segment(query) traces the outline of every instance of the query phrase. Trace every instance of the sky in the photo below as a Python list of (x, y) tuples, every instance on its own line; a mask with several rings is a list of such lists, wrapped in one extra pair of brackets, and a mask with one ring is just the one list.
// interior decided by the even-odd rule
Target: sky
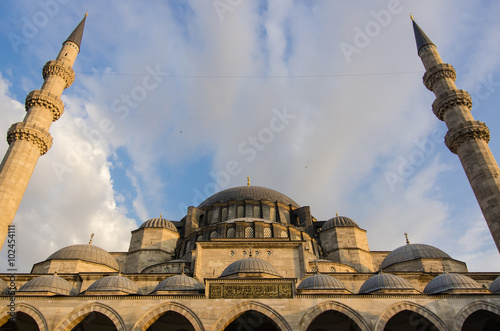
[[(500, 271), (498, 252), (458, 158), (444, 146), (445, 124), (434, 116), (431, 106), (435, 96), (421, 83), (424, 70), (415, 46), (410, 13), (436, 45), (444, 62), (452, 64), (457, 72), (457, 87), (468, 91), (473, 99), (473, 118), (486, 123), (491, 131), (490, 149), (500, 158), (500, 124), (498, 110), (500, 99), (500, 3), (488, 1), (359, 1), (303, 0), (216, 0), (122, 1), (18, 0), (0, 2), (0, 132), (6, 133), (10, 125), (23, 120), (25, 96), (42, 85), (41, 71), (45, 62), (56, 58), (62, 43), (88, 11), (80, 53), (73, 68), (77, 76), (73, 85), (64, 91), (65, 114), (50, 127), (54, 142), (50, 151), (39, 159), (14, 221), (16, 227), (18, 272), (30, 272), (32, 266), (64, 246), (87, 243), (94, 232), (93, 244), (112, 252), (127, 251), (131, 232), (148, 219), (160, 216), (178, 222), (186, 213), (188, 206), (195, 206), (214, 193), (226, 188), (245, 185), (250, 175), (252, 185), (268, 187), (285, 194), (302, 206), (310, 206), (313, 216), (321, 222), (339, 214), (351, 218), (366, 230), (371, 251), (390, 251), (405, 244), (404, 232), (412, 243), (435, 245), (456, 259), (466, 262), (470, 271)], [(0, 254), (0, 272), (7, 268), (5, 247)], [(0, 152), (3, 156), (9, 145), (2, 139)]]

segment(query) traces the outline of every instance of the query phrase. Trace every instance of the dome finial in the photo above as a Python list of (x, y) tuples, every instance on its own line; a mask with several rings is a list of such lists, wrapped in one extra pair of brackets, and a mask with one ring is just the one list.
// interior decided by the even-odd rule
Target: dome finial
[(250, 178), (252, 177), (248, 176), (247, 179), (247, 186), (250, 186)]
[(92, 241), (94, 236), (94, 233), (92, 233), (89, 241), (89, 245), (92, 245)]
[(162, 217), (162, 213), (160, 213), (160, 220)]
[(339, 215), (337, 211), (336, 212), (336, 217), (339, 217)]
[(414, 21), (414, 17), (413, 17), (412, 13), (410, 13), (410, 17), (412, 21)]
[(248, 257), (252, 257), (252, 249), (250, 246), (249, 251)]
[(406, 244), (410, 244), (409, 237), (408, 239), (408, 234), (406, 233), (404, 233), (406, 240)]

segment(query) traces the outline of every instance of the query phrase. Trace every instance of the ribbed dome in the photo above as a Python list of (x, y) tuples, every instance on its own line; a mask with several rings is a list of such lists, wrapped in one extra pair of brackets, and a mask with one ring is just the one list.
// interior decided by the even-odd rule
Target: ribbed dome
[(424, 291), (425, 294), (435, 294), (445, 292), (451, 290), (469, 290), (474, 289), (483, 291), (483, 288), (474, 280), (467, 276), (459, 274), (451, 273), (443, 273), (430, 281), (425, 288)]
[(380, 273), (370, 278), (364, 282), (359, 291), (359, 294), (364, 294), (369, 293), (380, 290), (414, 290), (413, 286), (406, 280), (398, 276), (392, 274)]
[(332, 289), (339, 290), (345, 290), (345, 285), (341, 281), (331, 276), (322, 274), (316, 274), (305, 279), (300, 283), (297, 289), (332, 290)]
[(437, 248), (429, 245), (421, 244), (407, 244), (396, 249), (387, 255), (381, 264), (381, 268), (383, 269), (397, 263), (414, 260), (422, 258), (441, 259), (439, 258), (452, 259), (448, 254)]
[(268, 262), (258, 258), (248, 257), (236, 261), (230, 264), (222, 273), (220, 277), (224, 277), (240, 273), (263, 273), (280, 277), (279, 273), (275, 270), (273, 266)]
[(337, 216), (330, 219), (324, 223), (321, 229), (321, 231), (323, 231), (329, 229), (333, 227), (359, 227), (356, 222), (355, 222), (351, 219), (347, 217), (341, 216)]
[(499, 275), (491, 284), (489, 290), (494, 294), (500, 294), (500, 277)]
[(55, 293), (61, 295), (73, 295), (77, 294), (74, 288), (69, 282), (62, 278), (55, 275), (45, 275), (33, 279), (29, 281), (20, 287), (19, 292), (50, 292)]
[(136, 283), (126, 277), (119, 275), (110, 276), (104, 277), (96, 281), (87, 288), (87, 291), (120, 291), (125, 292), (129, 294), (139, 294), (140, 291)]
[(184, 275), (177, 275), (165, 279), (157, 285), (153, 292), (158, 291), (199, 291), (204, 290), (204, 285), (197, 280), (191, 277)]
[(162, 218), (153, 218), (144, 222), (139, 228), (166, 228), (175, 232), (177, 232), (177, 229), (174, 224), (166, 219)]
[(101, 248), (94, 245), (86, 244), (78, 244), (76, 245), (68, 246), (61, 249), (57, 251), (48, 257), (45, 261), (52, 260), (81, 260), (95, 263), (104, 265), (117, 270), (119, 269), (118, 263), (108, 252)]
[(200, 208), (223, 202), (249, 200), (258, 200), (256, 201), (264, 200), (274, 202), (278, 202), (298, 208), (300, 207), (297, 203), (285, 195), (274, 190), (267, 188), (256, 186), (243, 186), (226, 189), (217, 193), (208, 198), (197, 207)]

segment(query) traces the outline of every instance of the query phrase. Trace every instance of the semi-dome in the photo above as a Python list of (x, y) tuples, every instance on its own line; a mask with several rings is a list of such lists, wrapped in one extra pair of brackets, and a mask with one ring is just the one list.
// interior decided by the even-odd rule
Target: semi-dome
[(241, 186), (227, 189), (214, 194), (201, 203), (198, 207), (200, 208), (212, 205), (216, 203), (222, 203), (231, 201), (254, 200), (258, 201), (262, 200), (282, 203), (286, 205), (291, 205), (296, 208), (300, 207), (295, 201), (283, 194), (274, 190), (268, 188), (256, 186)]
[(388, 290), (394, 290), (398, 291), (403, 290), (414, 290), (414, 287), (406, 280), (398, 276), (391, 274), (384, 273), (380, 273), (370, 278), (364, 282), (359, 291), (359, 294), (365, 294), (381, 290), (381, 291)]
[(200, 291), (204, 290), (204, 285), (197, 280), (191, 277), (184, 275), (177, 275), (175, 276), (169, 277), (164, 280), (158, 284), (155, 288), (153, 292), (160, 291)]
[(77, 294), (74, 288), (69, 282), (62, 278), (56, 275), (43, 275), (35, 278), (29, 281), (24, 284), (19, 288), (18, 292), (49, 292), (60, 295), (73, 295)]
[(247, 274), (264, 274), (281, 277), (272, 265), (268, 262), (258, 258), (251, 257), (247, 257), (236, 261), (227, 266), (219, 277), (225, 277), (242, 273)]
[(500, 277), (499, 275), (491, 284), (489, 290), (494, 294), (500, 294)]
[(107, 276), (100, 279), (96, 281), (88, 287), (86, 291), (117, 291), (124, 292), (130, 294), (139, 294), (140, 292), (139, 288), (135, 282), (126, 277), (119, 275), (115, 275), (113, 276)]
[(449, 255), (443, 251), (433, 246), (428, 245), (424, 244), (407, 244), (398, 248), (397, 248), (387, 255), (381, 264), (381, 268), (384, 269), (394, 264), (423, 258), (430, 259), (452, 259)]
[(161, 218), (153, 218), (148, 220), (141, 224), (142, 225), (138, 228), (166, 228), (172, 231), (177, 232), (177, 229), (173, 223), (166, 219), (159, 217)]
[(298, 285), (297, 289), (302, 290), (306, 289), (309, 290), (345, 290), (345, 285), (339, 280), (332, 276), (318, 273), (312, 276), (306, 278)]
[(359, 227), (356, 222), (355, 222), (351, 219), (347, 217), (341, 216), (337, 216), (330, 219), (324, 223), (321, 229), (321, 231), (322, 231), (335, 227)]
[(425, 288), (424, 291), (425, 294), (436, 294), (451, 291), (456, 291), (473, 292), (475, 291), (484, 292), (485, 289), (474, 280), (467, 276), (461, 274), (451, 273), (443, 273), (430, 281)]
[(104, 265), (113, 269), (118, 270), (119, 266), (117, 262), (108, 252), (101, 248), (94, 245), (88, 244), (77, 244), (75, 245), (67, 246), (57, 251), (48, 257), (45, 261), (52, 260), (80, 260), (94, 263)]

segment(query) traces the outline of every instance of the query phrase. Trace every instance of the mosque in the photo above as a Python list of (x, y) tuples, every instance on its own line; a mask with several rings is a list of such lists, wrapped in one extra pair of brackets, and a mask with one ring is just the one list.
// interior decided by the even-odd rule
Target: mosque
[[(161, 217), (148, 220), (132, 232), (128, 252), (109, 252), (90, 243), (66, 246), (34, 265), (29, 274), (0, 274), (0, 330), (91, 330), (95, 331), (128, 330), (218, 331), (255, 330), (265, 331), (388, 330), (392, 331), (415, 330), (500, 330), (500, 273), (468, 272), (466, 264), (436, 247), (406, 240), (406, 244), (391, 251), (370, 251), (365, 230), (353, 219), (338, 215), (327, 220), (316, 220), (309, 206), (302, 206), (286, 195), (269, 188), (254, 186), (245, 186), (230, 188), (214, 194), (197, 206), (190, 206), (181, 220), (171, 221)], [(484, 123), (473, 120), (470, 113), (471, 99), (467, 92), (456, 89), (454, 67), (442, 62), (435, 45), (413, 20), (418, 53), (425, 65), (424, 85), (438, 97), (432, 107), (437, 117), (445, 122), (449, 130), (444, 140), (452, 152), (458, 155), (474, 190), (496, 243), (500, 245), (500, 171), (488, 147), (489, 131)], [(37, 160), (50, 148), (52, 139), (48, 130), (51, 123), (60, 117), (64, 109), (60, 96), (63, 90), (71, 85), (74, 79), (73, 64), (79, 52), (85, 23), (85, 17), (64, 43), (56, 60), (47, 62), (43, 70), (44, 83), (41, 89), (31, 92), (26, 99), (27, 118), (8, 129), (9, 149), (1, 165), (0, 188), (2, 244), (7, 236), (7, 226), (11, 223)], [(11, 290), (13, 281), (18, 290)]]

